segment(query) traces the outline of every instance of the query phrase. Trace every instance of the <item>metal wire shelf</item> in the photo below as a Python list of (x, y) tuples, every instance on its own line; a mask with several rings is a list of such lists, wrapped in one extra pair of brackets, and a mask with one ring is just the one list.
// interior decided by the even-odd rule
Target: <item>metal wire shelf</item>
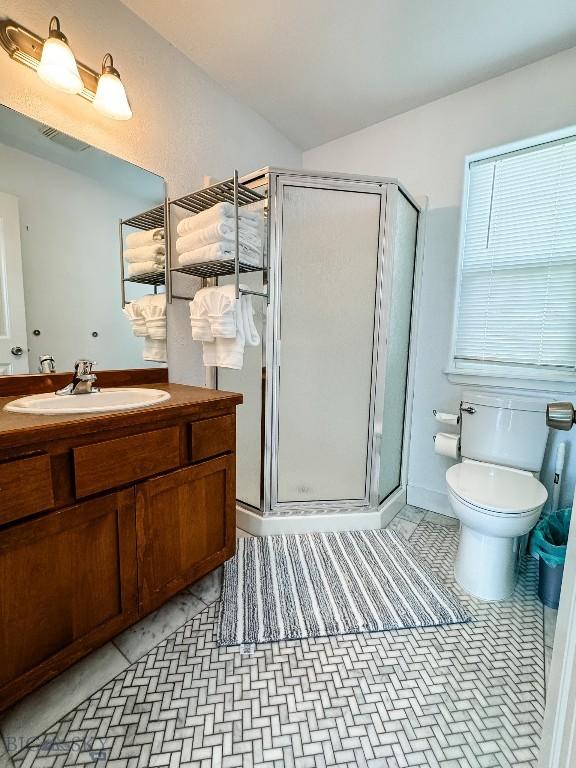
[[(235, 203), (235, 180), (233, 178), (176, 199), (170, 201), (171, 206), (172, 204), (196, 214), (208, 209), (221, 202), (226, 202)], [(242, 206), (260, 201), (264, 199), (263, 195), (257, 191), (237, 182), (237, 200), (238, 206)]]
[[(207, 279), (220, 276), (235, 274), (236, 268), (234, 258), (227, 260), (222, 260), (196, 263), (172, 268), (172, 272), (176, 272)], [(263, 270), (262, 265), (253, 265), (240, 262), (239, 269), (240, 273), (254, 272)]]
[[(167, 233), (170, 229), (170, 207), (175, 206), (194, 214), (198, 214), (222, 202), (229, 202), (234, 206), (235, 242), (235, 254), (233, 259), (204, 262), (181, 266), (174, 266), (167, 270), (167, 294), (169, 303), (173, 298), (184, 299), (193, 299), (193, 296), (175, 295), (172, 290), (172, 277), (175, 272), (201, 278), (204, 286), (208, 280), (228, 275), (235, 275), (236, 298), (248, 293), (264, 298), (268, 303), (269, 299), (269, 292), (250, 291), (240, 285), (240, 273), (266, 271), (266, 234), (263, 245), (263, 265), (252, 265), (244, 263), (240, 260), (240, 251), (239, 208), (254, 203), (266, 201), (266, 195), (240, 182), (237, 170), (232, 178), (173, 200), (168, 200)], [(265, 227), (266, 232), (266, 216), (264, 215)]]
[(124, 278), (124, 282), (127, 282), (157, 286), (165, 285), (165, 273), (163, 269), (162, 271), (147, 273)]
[(165, 205), (163, 204), (121, 221), (122, 225), (145, 230), (152, 229), (165, 226)]

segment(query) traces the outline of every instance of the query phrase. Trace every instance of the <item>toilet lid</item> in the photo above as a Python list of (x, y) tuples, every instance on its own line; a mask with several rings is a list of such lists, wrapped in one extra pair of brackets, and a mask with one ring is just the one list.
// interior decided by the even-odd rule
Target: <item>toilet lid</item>
[(510, 468), (475, 462), (463, 462), (453, 466), (447, 471), (446, 478), (448, 485), (454, 493), (470, 504), (495, 512), (508, 513), (519, 513), (534, 509), (544, 504), (548, 495), (544, 485), (530, 474)]

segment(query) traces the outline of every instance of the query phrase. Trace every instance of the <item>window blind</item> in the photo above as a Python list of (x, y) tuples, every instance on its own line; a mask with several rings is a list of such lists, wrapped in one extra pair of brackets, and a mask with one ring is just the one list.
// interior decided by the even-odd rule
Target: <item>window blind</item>
[(565, 139), (471, 163), (469, 169), (469, 186), (461, 263), (459, 300), (456, 321), (455, 364), (501, 364), (548, 369), (576, 370), (576, 137)]

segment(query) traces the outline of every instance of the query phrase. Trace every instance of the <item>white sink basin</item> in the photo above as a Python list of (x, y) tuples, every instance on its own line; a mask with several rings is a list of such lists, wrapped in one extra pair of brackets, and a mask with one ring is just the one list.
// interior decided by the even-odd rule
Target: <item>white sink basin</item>
[(161, 390), (142, 388), (108, 388), (101, 391), (88, 394), (72, 395), (40, 394), (22, 397), (7, 404), (4, 409), (11, 412), (41, 415), (76, 414), (122, 411), (142, 408), (156, 405), (170, 398), (170, 394)]

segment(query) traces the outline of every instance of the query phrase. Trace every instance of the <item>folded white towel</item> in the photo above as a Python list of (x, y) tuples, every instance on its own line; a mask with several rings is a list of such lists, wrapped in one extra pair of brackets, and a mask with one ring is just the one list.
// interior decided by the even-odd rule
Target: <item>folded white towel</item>
[(152, 339), (162, 339), (166, 338), (166, 298), (165, 294), (158, 294), (152, 296), (142, 297), (147, 300), (141, 303), (140, 308), (146, 324), (147, 336)]
[(134, 263), (142, 261), (155, 261), (160, 262), (165, 260), (165, 244), (156, 244), (154, 245), (146, 245), (135, 248), (131, 248), (124, 250), (123, 255), (124, 259), (129, 263)]
[(127, 265), (127, 277), (133, 277), (144, 274), (164, 271), (164, 264), (159, 264), (153, 261), (147, 261), (143, 262), (138, 262)]
[(163, 227), (142, 231), (134, 232), (127, 235), (125, 239), (126, 247), (131, 249), (156, 243), (156, 242), (165, 240), (165, 232)]
[[(235, 255), (235, 244), (229, 241), (222, 241), (217, 243), (213, 243), (209, 245), (179, 254), (178, 259), (179, 266), (183, 266), (191, 264), (234, 259)], [(259, 265), (260, 257), (260, 253), (240, 244), (240, 260), (244, 263), (255, 266)]]
[(251, 296), (242, 294), (238, 300), (235, 297), (235, 285), (227, 285), (199, 290), (190, 304), (190, 314), (193, 339), (203, 341), (203, 358), (205, 366), (216, 366), (237, 369), (242, 369), (245, 345), (256, 346), (260, 343), (260, 338), (254, 322), (254, 315)]
[(128, 318), (131, 324), (133, 334), (138, 337), (145, 337), (147, 334), (146, 322), (136, 301), (126, 304), (123, 310), (124, 315)]
[[(177, 226), (177, 231), (178, 235), (182, 235), (205, 228), (215, 223), (221, 222), (234, 219), (234, 207), (231, 203), (225, 202), (221, 202), (210, 208), (197, 214), (185, 218), (180, 221)], [(239, 209), (239, 219), (249, 225), (250, 221), (255, 228), (259, 225), (261, 218), (261, 213), (243, 207)]]
[[(233, 220), (220, 221), (203, 228), (176, 238), (176, 251), (180, 254), (222, 241), (235, 242), (236, 229)], [(258, 227), (248, 226), (242, 220), (239, 225), (240, 243), (245, 246), (259, 252), (262, 248), (262, 240)]]

